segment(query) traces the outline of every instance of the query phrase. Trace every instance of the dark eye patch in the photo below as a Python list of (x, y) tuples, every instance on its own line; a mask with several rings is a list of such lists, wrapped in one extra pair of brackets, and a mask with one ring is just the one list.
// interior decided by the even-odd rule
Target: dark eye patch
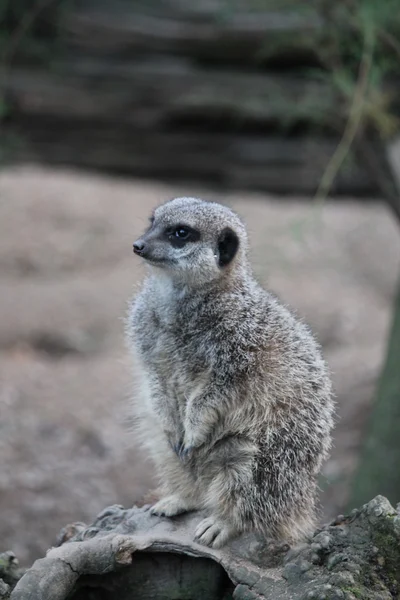
[(168, 227), (164, 233), (167, 238), (173, 247), (178, 248), (182, 248), (185, 244), (190, 243), (197, 242), (200, 238), (200, 232), (186, 225), (176, 225), (178, 226)]

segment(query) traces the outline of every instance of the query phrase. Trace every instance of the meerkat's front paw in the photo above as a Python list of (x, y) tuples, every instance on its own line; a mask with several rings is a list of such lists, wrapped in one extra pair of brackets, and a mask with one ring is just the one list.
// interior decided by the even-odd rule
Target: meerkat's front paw
[(200, 522), (195, 531), (195, 541), (201, 544), (215, 548), (220, 548), (235, 534), (234, 529), (225, 522), (224, 521), (214, 517), (209, 517)]
[(150, 512), (153, 515), (169, 517), (175, 516), (183, 513), (188, 511), (189, 507), (185, 501), (177, 495), (170, 495), (159, 501), (151, 507)]
[(207, 437), (203, 431), (199, 428), (195, 428), (186, 422), (185, 433), (183, 438), (181, 447), (180, 452), (180, 457), (184, 459), (188, 458), (193, 454), (196, 449), (201, 447), (207, 441)]

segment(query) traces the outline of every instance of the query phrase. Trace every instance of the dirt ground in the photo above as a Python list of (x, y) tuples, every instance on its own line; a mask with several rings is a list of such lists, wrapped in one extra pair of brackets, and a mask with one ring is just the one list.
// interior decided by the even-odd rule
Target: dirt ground
[(0, 172), (0, 529), (1, 549), (12, 549), (25, 565), (45, 552), (65, 523), (80, 520), (88, 522), (105, 506), (116, 503), (128, 506), (139, 500), (152, 484), (153, 468), (137, 448), (129, 427), (130, 366), (123, 338), (123, 321), (128, 299), (144, 273), (139, 259), (132, 255), (131, 244), (143, 228), (152, 207), (170, 197), (185, 194), (225, 201), (243, 216), (249, 227), (254, 269), (258, 277), (309, 322), (322, 343), (333, 374), (338, 401), (338, 420), (332, 457), (324, 468), (322, 500), (324, 519), (341, 511), (346, 502), (348, 483), (358, 455), (362, 433), (384, 352), (392, 301), (400, 268), (400, 236), (394, 220), (382, 204), (345, 201), (328, 202), (320, 213), (310, 213), (310, 205), (296, 198), (281, 199), (266, 195), (219, 194), (209, 190), (81, 174), (71, 170), (56, 170), (28, 166)]

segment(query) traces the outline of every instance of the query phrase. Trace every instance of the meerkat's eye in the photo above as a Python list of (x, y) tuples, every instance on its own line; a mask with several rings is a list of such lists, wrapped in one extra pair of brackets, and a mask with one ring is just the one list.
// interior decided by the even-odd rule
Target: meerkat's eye
[(200, 233), (196, 230), (188, 226), (183, 225), (179, 225), (174, 227), (170, 227), (165, 230), (165, 234), (173, 247), (179, 248), (183, 247), (186, 243), (199, 241), (200, 237)]
[(190, 235), (190, 230), (187, 228), (183, 227), (179, 227), (174, 231), (173, 235), (178, 238), (183, 240), (188, 238)]

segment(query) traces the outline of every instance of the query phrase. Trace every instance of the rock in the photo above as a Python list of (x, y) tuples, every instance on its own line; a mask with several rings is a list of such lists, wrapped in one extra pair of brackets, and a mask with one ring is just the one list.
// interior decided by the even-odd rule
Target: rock
[[(216, 600), (282, 600), (288, 598), (292, 600), (349, 600), (353, 599), (384, 600), (398, 596), (400, 573), (400, 539), (396, 523), (400, 515), (384, 497), (378, 496), (361, 508), (318, 529), (307, 542), (293, 549), (253, 535), (243, 535), (218, 551), (193, 543), (193, 531), (202, 515), (193, 513), (171, 519), (155, 517), (145, 508), (122, 509), (118, 504), (105, 509), (89, 527), (75, 526), (76, 535), (59, 547), (48, 551), (46, 558), (36, 561), (18, 583), (11, 595), (11, 600), (82, 600), (90, 595), (91, 599), (127, 600), (160, 599), (188, 600), (194, 597)], [(319, 560), (316, 564), (313, 559), (316, 554)]]
[(9, 585), (5, 583), (1, 578), (0, 580), (0, 600), (7, 600), (9, 597), (11, 590)]

